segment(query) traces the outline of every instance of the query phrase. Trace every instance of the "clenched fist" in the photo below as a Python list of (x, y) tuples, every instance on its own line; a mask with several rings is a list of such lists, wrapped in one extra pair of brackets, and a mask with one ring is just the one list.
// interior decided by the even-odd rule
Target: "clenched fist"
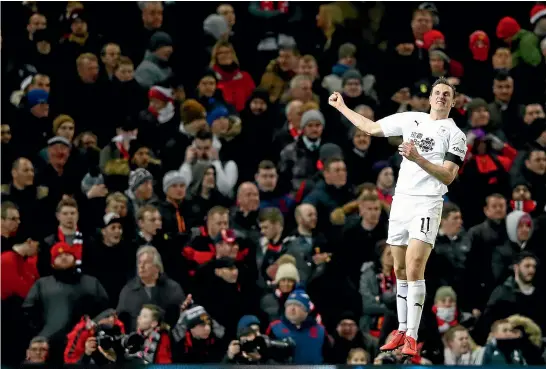
[(338, 110), (341, 110), (345, 105), (344, 101), (340, 93), (338, 92), (333, 92), (329, 98), (328, 100), (329, 104)]

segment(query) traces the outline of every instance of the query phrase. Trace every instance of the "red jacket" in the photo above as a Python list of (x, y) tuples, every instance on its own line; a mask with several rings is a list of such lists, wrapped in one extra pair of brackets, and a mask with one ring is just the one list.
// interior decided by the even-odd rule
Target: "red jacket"
[[(94, 335), (94, 329), (86, 329), (86, 318), (82, 317), (80, 321), (67, 336), (67, 344), (64, 353), (64, 364), (76, 364), (81, 359), (85, 352), (85, 343), (88, 338)], [(123, 335), (125, 332), (124, 324), (116, 318), (114, 324), (119, 327)]]
[(37, 256), (26, 258), (11, 250), (1, 253), (1, 279), (0, 283), (1, 287), (1, 299), (4, 300), (14, 295), (18, 296), (25, 299), (34, 282), (40, 277), (37, 268)]
[(236, 69), (231, 72), (227, 72), (221, 69), (216, 65), (214, 65), (213, 69), (216, 73), (218, 79), (217, 88), (222, 90), (223, 96), (226, 102), (234, 106), (238, 112), (242, 111), (245, 107), (246, 102), (251, 95), (256, 86), (251, 76), (247, 72)]

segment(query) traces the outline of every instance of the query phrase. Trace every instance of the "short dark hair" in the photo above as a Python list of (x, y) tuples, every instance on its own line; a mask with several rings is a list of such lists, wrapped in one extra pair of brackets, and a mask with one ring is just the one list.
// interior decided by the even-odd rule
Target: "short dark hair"
[(292, 52), (295, 56), (299, 56), (300, 54), (300, 53), (296, 45), (294, 44), (283, 44), (279, 45), (279, 54), (281, 51), (285, 51)]
[(441, 85), (441, 84), (449, 86), (452, 90), (452, 94), (454, 98), (455, 97), (456, 91), (456, 89), (454, 85), (450, 84), (446, 78), (442, 76), (443, 77), (439, 77), (433, 84), (432, 83), (430, 95), (432, 95), (432, 92), (436, 86)]
[(546, 152), (546, 150), (536, 147), (534, 147), (532, 148), (526, 152), (525, 159), (526, 160), (530, 160), (532, 156), (533, 153), (538, 152)]
[(29, 346), (35, 343), (48, 343), (48, 339), (46, 337), (42, 336), (36, 336), (32, 338), (29, 343)]
[(283, 227), (284, 225), (284, 219), (283, 215), (279, 209), (274, 207), (270, 207), (268, 208), (262, 209), (259, 214), (259, 221), (262, 222), (268, 221), (272, 223), (280, 223)]
[(511, 76), (509, 71), (505, 69), (500, 69), (496, 74), (494, 78), (495, 81), (505, 81), (512, 77)]
[(274, 163), (272, 161), (268, 160), (263, 160), (259, 163), (258, 170), (263, 169), (265, 170), (276, 169), (276, 167)]
[(211, 132), (207, 130), (199, 130), (195, 136), (195, 139), (204, 140), (212, 140), (213, 138), (213, 136)]
[(329, 158), (325, 161), (324, 166), (324, 170), (329, 170), (331, 165), (335, 163), (342, 162), (344, 162), (343, 158), (342, 158), (338, 156), (334, 156), (334, 157)]
[(456, 212), (460, 212), (460, 208), (455, 204), (451, 202), (445, 202), (443, 206), (441, 218), (443, 219), (447, 219), (451, 213)]
[(498, 193), (494, 193), (487, 196), (486, 195), (485, 202), (485, 206), (487, 206), (489, 205), (489, 201), (491, 198), (504, 199), (505, 201), (505, 197), (502, 194)]

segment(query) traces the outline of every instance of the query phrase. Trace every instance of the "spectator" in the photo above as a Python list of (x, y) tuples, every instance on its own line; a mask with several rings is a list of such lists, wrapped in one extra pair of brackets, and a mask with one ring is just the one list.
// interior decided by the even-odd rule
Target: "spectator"
[(452, 326), (446, 333), (444, 337), (446, 343), (446, 347), (444, 351), (445, 365), (481, 365), (483, 360), (484, 350), (483, 348), (473, 348), (473, 343), (467, 329), (461, 326)]
[(30, 342), (26, 355), (26, 359), (23, 364), (34, 364), (32, 365), (40, 364), (44, 364), (48, 361), (49, 345), (48, 341), (45, 337), (35, 336)]
[(128, 282), (121, 291), (118, 304), (116, 310), (119, 314), (120, 319), (124, 324), (127, 331), (131, 332), (136, 330), (138, 316), (143, 306), (150, 303), (158, 306), (165, 311), (164, 319), (167, 324), (174, 324), (177, 320), (180, 307), (185, 298), (184, 293), (178, 283), (171, 279), (165, 274), (161, 257), (157, 250), (152, 246), (144, 246), (139, 248), (136, 255), (137, 263), (137, 276)]
[(173, 42), (169, 34), (159, 31), (152, 35), (149, 41), (149, 45), (144, 56), (144, 60), (139, 64), (135, 71), (135, 79), (143, 88), (148, 89), (155, 85), (158, 85), (167, 81), (173, 74), (172, 69), (166, 65), (170, 58), (173, 51)]
[(277, 58), (270, 61), (264, 73), (261, 78), (260, 86), (269, 92), (270, 102), (273, 103), (277, 102), (288, 87), (288, 83), (295, 74), (300, 54), (298, 50), (293, 46), (285, 46), (281, 45), (279, 48), (279, 53)]

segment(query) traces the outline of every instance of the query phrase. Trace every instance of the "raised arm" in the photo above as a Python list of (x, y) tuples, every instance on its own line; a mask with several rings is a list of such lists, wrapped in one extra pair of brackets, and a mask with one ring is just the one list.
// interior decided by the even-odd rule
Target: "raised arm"
[(379, 124), (368, 119), (350, 109), (346, 106), (340, 93), (334, 92), (329, 98), (329, 104), (338, 110), (342, 114), (354, 125), (359, 129), (364, 132), (370, 135), (380, 137), (384, 137), (383, 132)]

